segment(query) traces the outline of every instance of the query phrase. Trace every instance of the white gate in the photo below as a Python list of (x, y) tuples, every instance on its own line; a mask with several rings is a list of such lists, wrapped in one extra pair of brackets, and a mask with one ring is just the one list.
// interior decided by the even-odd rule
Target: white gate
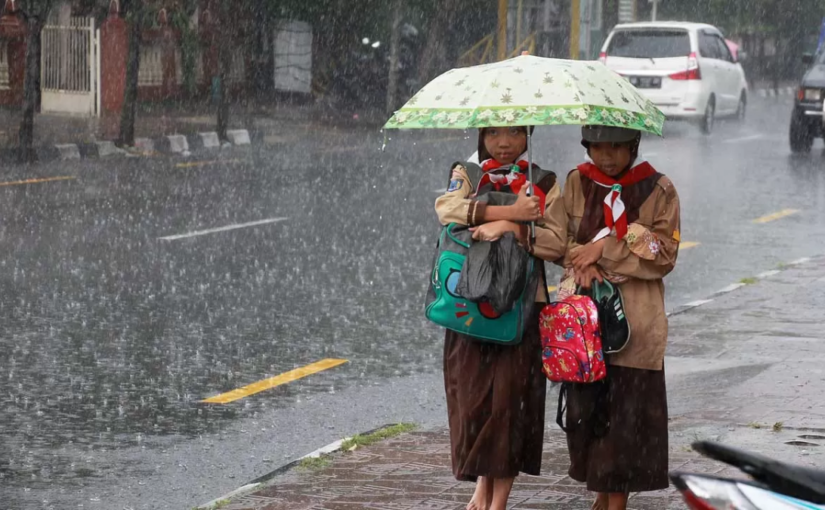
[(42, 38), (41, 89), (42, 94), (41, 109), (44, 113), (66, 113), (87, 116), (100, 116), (100, 32), (94, 27), (94, 18), (71, 17), (68, 26), (58, 24), (53, 18), (43, 27)]

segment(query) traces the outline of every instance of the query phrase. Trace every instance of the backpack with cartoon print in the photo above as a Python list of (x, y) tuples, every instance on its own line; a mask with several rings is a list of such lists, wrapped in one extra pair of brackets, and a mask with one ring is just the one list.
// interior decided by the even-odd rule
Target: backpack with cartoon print
[(540, 315), (540, 332), (542, 343), (543, 372), (550, 381), (565, 383), (593, 383), (606, 378), (607, 370), (600, 331), (598, 308), (590, 296), (574, 295), (559, 302), (553, 302), (544, 307)]

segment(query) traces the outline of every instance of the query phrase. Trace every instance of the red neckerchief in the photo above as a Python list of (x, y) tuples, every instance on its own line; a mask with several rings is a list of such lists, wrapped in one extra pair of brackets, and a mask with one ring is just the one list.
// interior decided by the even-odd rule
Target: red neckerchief
[[(503, 164), (493, 159), (489, 159), (482, 162), (481, 166), (484, 173), (477, 188), (481, 189), (486, 185), (491, 185), (495, 191), (507, 191), (507, 187), (513, 194), (518, 194), (523, 186), (527, 183), (528, 162), (524, 160), (520, 160), (510, 165)], [(534, 184), (532, 193), (540, 199), (540, 210), (543, 217), (545, 210), (546, 194)], [(502, 170), (510, 168), (510, 173), (492, 172), (496, 170)], [(513, 171), (513, 166), (518, 167), (519, 171)]]
[(604, 212), (605, 224), (608, 229), (615, 228), (618, 239), (624, 239), (628, 230), (627, 214), (621, 196), (623, 189), (636, 184), (656, 174), (655, 170), (648, 162), (643, 161), (626, 172), (624, 176), (617, 180), (605, 174), (592, 163), (585, 163), (577, 167), (580, 173), (603, 187), (611, 188), (611, 192), (606, 197), (604, 203)]
[(522, 159), (515, 162), (509, 165), (501, 163), (493, 159), (488, 159), (482, 162), (482, 169), (485, 173), (489, 172), (493, 170), (497, 170), (514, 166), (518, 166), (522, 172), (528, 172), (528, 162)]

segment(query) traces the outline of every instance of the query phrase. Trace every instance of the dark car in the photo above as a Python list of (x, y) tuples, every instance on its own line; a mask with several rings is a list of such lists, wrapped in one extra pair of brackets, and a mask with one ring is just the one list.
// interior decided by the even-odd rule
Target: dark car
[(823, 136), (823, 100), (825, 100), (825, 50), (815, 55), (807, 54), (803, 57), (803, 62), (810, 67), (802, 79), (796, 97), (790, 125), (790, 145), (793, 153), (806, 153), (810, 151), (815, 138)]

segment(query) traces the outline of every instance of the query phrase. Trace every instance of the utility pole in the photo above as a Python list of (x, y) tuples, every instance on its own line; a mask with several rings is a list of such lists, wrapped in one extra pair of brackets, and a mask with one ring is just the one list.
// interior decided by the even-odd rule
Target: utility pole
[(580, 33), (580, 46), (579, 50), (583, 53), (585, 59), (589, 59), (591, 54), (592, 31), (592, 27), (594, 0), (580, 0), (580, 7), (581, 29), (584, 33)]
[(509, 0), (499, 0), (498, 5), (498, 24), (497, 35), (498, 45), (497, 60), (502, 61), (506, 59), (507, 55), (507, 26), (509, 6)]
[(657, 17), (658, 5), (660, 0), (650, 0), (652, 4), (652, 16), (651, 20), (655, 22), (656, 20), (657, 22)]
[(574, 60), (578, 60), (580, 56), (580, 39), (581, 17), (581, 9), (580, 0), (571, 0), (571, 16), (570, 39), (570, 58)]

